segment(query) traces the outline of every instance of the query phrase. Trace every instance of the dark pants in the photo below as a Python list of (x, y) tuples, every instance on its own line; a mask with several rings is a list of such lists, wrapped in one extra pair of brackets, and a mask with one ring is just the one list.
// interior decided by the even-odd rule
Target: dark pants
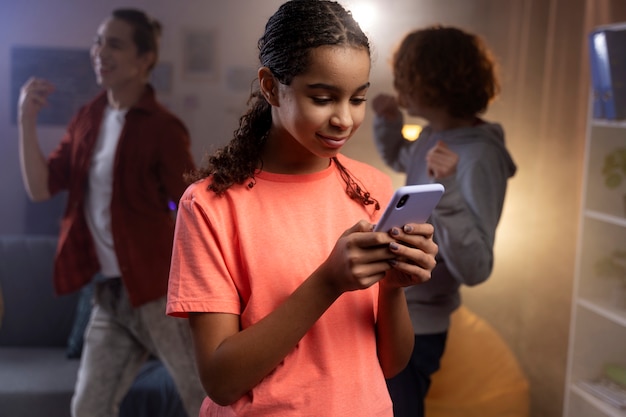
[(445, 348), (447, 332), (435, 334), (416, 335), (414, 349), (409, 363), (405, 369), (393, 378), (387, 380), (387, 386), (393, 402), (394, 417), (424, 417), (424, 399), (430, 386), (431, 375), (440, 368), (440, 360)]

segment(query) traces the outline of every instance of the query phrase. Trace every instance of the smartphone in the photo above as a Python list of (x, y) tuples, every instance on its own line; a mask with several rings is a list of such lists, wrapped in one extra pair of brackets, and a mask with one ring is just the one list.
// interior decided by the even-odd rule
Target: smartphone
[(443, 185), (438, 183), (431, 184), (415, 185), (403, 186), (396, 190), (386, 208), (375, 227), (374, 231), (387, 231), (394, 227), (402, 227), (408, 223), (423, 223), (427, 221), (431, 213), (438, 203), (445, 190)]

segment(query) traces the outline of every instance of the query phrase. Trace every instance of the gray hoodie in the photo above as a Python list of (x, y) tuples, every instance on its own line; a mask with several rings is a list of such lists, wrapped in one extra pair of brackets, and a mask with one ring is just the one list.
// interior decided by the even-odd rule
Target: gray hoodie
[[(374, 135), (377, 148), (384, 161), (394, 170), (406, 173), (406, 184), (422, 184), (436, 182), (443, 184), (446, 190), (430, 219), (435, 229), (434, 239), (439, 247), (436, 266), (429, 282), (406, 288), (406, 295), (415, 334), (428, 334), (446, 331), (449, 325), (449, 316), (460, 304), (459, 288), (461, 284), (472, 286), (483, 282), (490, 276), (493, 265), (493, 249), (496, 229), (501, 215), (508, 179), (514, 175), (516, 166), (505, 146), (503, 128), (498, 124), (486, 122), (475, 126), (434, 132), (429, 127), (425, 128), (415, 142), (406, 141), (401, 134), (402, 120), (391, 122), (377, 116), (374, 120)], [(455, 175), (435, 180), (428, 175), (426, 164), (426, 154), (438, 141), (443, 141), (451, 150), (459, 155), (459, 161)]]

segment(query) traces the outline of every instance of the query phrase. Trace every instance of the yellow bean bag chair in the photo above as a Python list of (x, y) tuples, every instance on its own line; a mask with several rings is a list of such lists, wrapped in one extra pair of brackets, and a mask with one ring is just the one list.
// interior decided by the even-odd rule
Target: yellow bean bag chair
[(440, 370), (433, 374), (431, 386), (425, 401), (425, 417), (529, 417), (529, 404), (528, 381), (511, 350), (496, 331), (485, 321), (466, 308), (462, 306), (452, 314), (446, 349), (442, 358)]

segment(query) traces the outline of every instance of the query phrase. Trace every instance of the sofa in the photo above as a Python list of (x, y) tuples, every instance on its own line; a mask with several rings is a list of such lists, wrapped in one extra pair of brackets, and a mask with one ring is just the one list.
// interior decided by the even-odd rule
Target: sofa
[[(55, 236), (41, 235), (0, 235), (0, 350), (0, 416), (6, 417), (44, 416), (51, 417), (68, 417), (70, 413), (70, 403), (78, 369), (83, 330), (90, 312), (90, 292), (88, 287), (72, 295), (55, 296), (52, 285), (52, 269), (57, 240)], [(152, 359), (143, 366), (132, 387), (120, 406), (120, 417), (187, 417), (175, 387), (166, 369), (159, 361)]]

